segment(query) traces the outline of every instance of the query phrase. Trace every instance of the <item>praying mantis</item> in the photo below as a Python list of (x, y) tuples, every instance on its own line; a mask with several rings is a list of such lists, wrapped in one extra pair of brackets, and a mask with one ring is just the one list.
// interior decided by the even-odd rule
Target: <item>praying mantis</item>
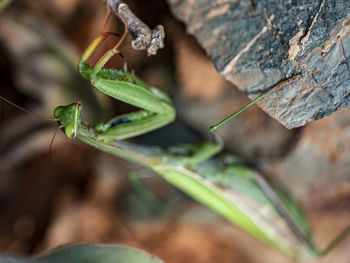
[[(222, 146), (214, 143), (206, 142), (199, 144), (186, 144), (163, 148), (137, 145), (121, 141), (159, 128), (175, 120), (176, 113), (168, 96), (161, 91), (146, 84), (133, 73), (112, 69), (105, 69), (104, 66), (112, 57), (120, 52), (118, 48), (126, 36), (126, 29), (119, 42), (99, 59), (93, 67), (86, 63), (99, 44), (112, 33), (101, 33), (88, 47), (79, 61), (78, 68), (81, 75), (89, 80), (93, 86), (103, 93), (116, 99), (140, 108), (141, 110), (115, 117), (103, 123), (95, 125), (86, 125), (81, 118), (82, 102), (57, 107), (54, 112), (55, 118), (68, 137), (78, 139), (98, 149), (142, 165), (154, 171), (170, 183), (188, 194), (263, 242), (272, 246), (295, 258), (308, 252), (317, 256), (321, 256), (333, 249), (350, 231), (348, 226), (325, 250), (318, 250), (313, 244), (305, 217), (292, 198), (279, 189), (271, 187), (263, 178), (254, 171), (242, 165), (234, 156), (227, 154), (216, 155), (222, 150)], [(263, 97), (264, 93), (220, 123), (211, 127), (210, 131), (213, 135), (218, 127)]]
[[(255, 171), (245, 166), (233, 156), (229, 154), (219, 154), (224, 146), (219, 144), (208, 142), (197, 144), (182, 144), (164, 148), (132, 144), (123, 140), (155, 130), (173, 121), (176, 117), (176, 113), (167, 94), (145, 83), (133, 73), (121, 70), (111, 69), (105, 69), (104, 65), (115, 55), (120, 53), (119, 48), (127, 33), (126, 29), (117, 44), (100, 58), (93, 67), (86, 63), (101, 42), (114, 33), (104, 32), (94, 39), (83, 54), (78, 64), (78, 69), (81, 75), (89, 80), (93, 86), (103, 93), (116, 99), (140, 108), (140, 110), (112, 118), (106, 122), (93, 125), (84, 123), (81, 116), (82, 108), (82, 102), (57, 107), (54, 111), (54, 116), (60, 127), (69, 138), (76, 138), (98, 149), (139, 164), (152, 170), (170, 183), (213, 210), (261, 241), (278, 249), (293, 258), (301, 258), (308, 254), (321, 256), (332, 250), (350, 231), (348, 226), (342, 233), (323, 250), (317, 249), (313, 243), (310, 231), (304, 215), (293, 199), (277, 187), (272, 187)], [(232, 118), (264, 96), (263, 94), (233, 114)], [(210, 128), (210, 132), (214, 135), (216, 128), (224, 123), (227, 119)]]

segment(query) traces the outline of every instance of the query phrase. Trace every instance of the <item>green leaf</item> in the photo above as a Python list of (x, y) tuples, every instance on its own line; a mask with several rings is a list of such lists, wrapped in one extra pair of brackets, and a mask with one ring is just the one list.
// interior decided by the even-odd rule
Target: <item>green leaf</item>
[(29, 259), (28, 259), (16, 257), (11, 256), (11, 257), (7, 255), (6, 256), (4, 255), (0, 255), (0, 262), (3, 263), (37, 263), (39, 262)]
[(84, 244), (80, 245), (66, 246), (51, 251), (44, 255), (37, 258), (38, 262), (53, 263), (162, 263), (164, 262), (155, 257), (140, 250), (135, 249), (127, 247), (117, 246), (98, 245), (90, 244)]

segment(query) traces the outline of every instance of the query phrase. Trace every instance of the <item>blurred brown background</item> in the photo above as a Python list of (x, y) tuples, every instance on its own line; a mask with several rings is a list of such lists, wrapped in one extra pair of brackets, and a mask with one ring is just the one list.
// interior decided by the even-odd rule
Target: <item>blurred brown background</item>
[[(50, 152), (49, 147), (56, 125), (33, 117), (1, 101), (0, 106), (0, 251), (34, 255), (53, 247), (73, 242), (97, 242), (132, 245), (153, 253), (169, 263), (186, 262), (291, 262), (287, 258), (257, 241), (195, 202), (145, 169), (98, 151), (77, 141), (68, 139), (59, 131)], [(105, 14), (105, 6), (100, 0), (39, 0), (35, 1), (15, 0), (0, 16), (0, 95), (25, 108), (51, 118), (54, 107), (82, 100), (84, 104), (85, 121), (98, 122), (114, 115), (133, 110), (130, 106), (115, 101), (95, 91), (76, 71), (77, 60), (90, 41), (100, 32)], [(301, 204), (307, 214), (317, 244), (324, 246), (350, 222), (350, 176), (350, 114), (348, 109), (299, 129), (287, 130), (254, 105), (219, 131), (229, 151), (242, 157), (244, 162), (287, 188)], [(132, 0), (126, 1), (137, 15), (150, 26), (164, 24), (166, 31), (166, 46), (157, 56), (149, 58), (142, 52), (132, 50), (128, 45), (129, 39), (122, 48), (124, 59), (116, 58), (107, 66), (122, 67), (124, 62), (148, 83), (168, 92), (172, 97), (178, 113), (178, 121), (168, 127), (141, 137), (136, 141), (145, 144), (169, 145), (179, 142), (188, 142), (209, 139), (208, 127), (249, 101), (246, 96), (221, 78), (194, 38), (186, 34), (185, 26), (173, 18), (165, 1), (159, 0), (151, 1)], [(350, 262), (350, 237), (323, 260), (310, 259), (310, 262)], [(141, 187), (128, 176), (132, 170), (137, 172), (151, 191), (153, 198), (146, 198)], [(102, 44), (91, 63), (116, 42), (112, 37)], [(121, 24), (114, 16), (109, 23), (110, 30), (121, 32)]]

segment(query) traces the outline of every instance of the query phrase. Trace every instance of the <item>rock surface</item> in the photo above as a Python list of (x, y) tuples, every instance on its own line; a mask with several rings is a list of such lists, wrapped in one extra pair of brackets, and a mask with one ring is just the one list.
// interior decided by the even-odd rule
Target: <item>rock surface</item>
[(350, 106), (350, 72), (349, 67), (350, 45), (350, 2), (346, 0), (294, 1), (281, 1), (277, 4), (270, 0), (258, 1), (189, 0), (168, 0), (173, 13), (186, 24), (188, 32), (194, 35), (211, 58), (220, 74), (246, 93), (252, 99), (262, 92), (275, 87), (259, 104), (268, 114), (276, 119), (288, 128), (300, 127), (310, 121), (323, 118), (342, 108)]
[(307, 200), (308, 205), (314, 208), (324, 208), (331, 207), (335, 210), (338, 209), (343, 212), (349, 210), (349, 203), (350, 183), (349, 179), (350, 161), (350, 111), (340, 111), (330, 117), (309, 124), (305, 127), (300, 135), (300, 139), (292, 150), (281, 160), (271, 167), (270, 174), (274, 174), (277, 180), (288, 188), (293, 195), (304, 201)]

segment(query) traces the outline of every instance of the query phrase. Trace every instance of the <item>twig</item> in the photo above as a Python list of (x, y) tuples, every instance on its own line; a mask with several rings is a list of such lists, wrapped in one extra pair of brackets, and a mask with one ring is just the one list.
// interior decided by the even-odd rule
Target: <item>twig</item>
[[(126, 25), (133, 38), (131, 42), (131, 46), (136, 50), (147, 50), (148, 56), (155, 55), (159, 49), (164, 48), (164, 40), (165, 34), (163, 25), (158, 25), (152, 30), (131, 11), (128, 5), (121, 0), (109, 0), (110, 10), (122, 20)], [(107, 0), (101, 0), (105, 3)]]

